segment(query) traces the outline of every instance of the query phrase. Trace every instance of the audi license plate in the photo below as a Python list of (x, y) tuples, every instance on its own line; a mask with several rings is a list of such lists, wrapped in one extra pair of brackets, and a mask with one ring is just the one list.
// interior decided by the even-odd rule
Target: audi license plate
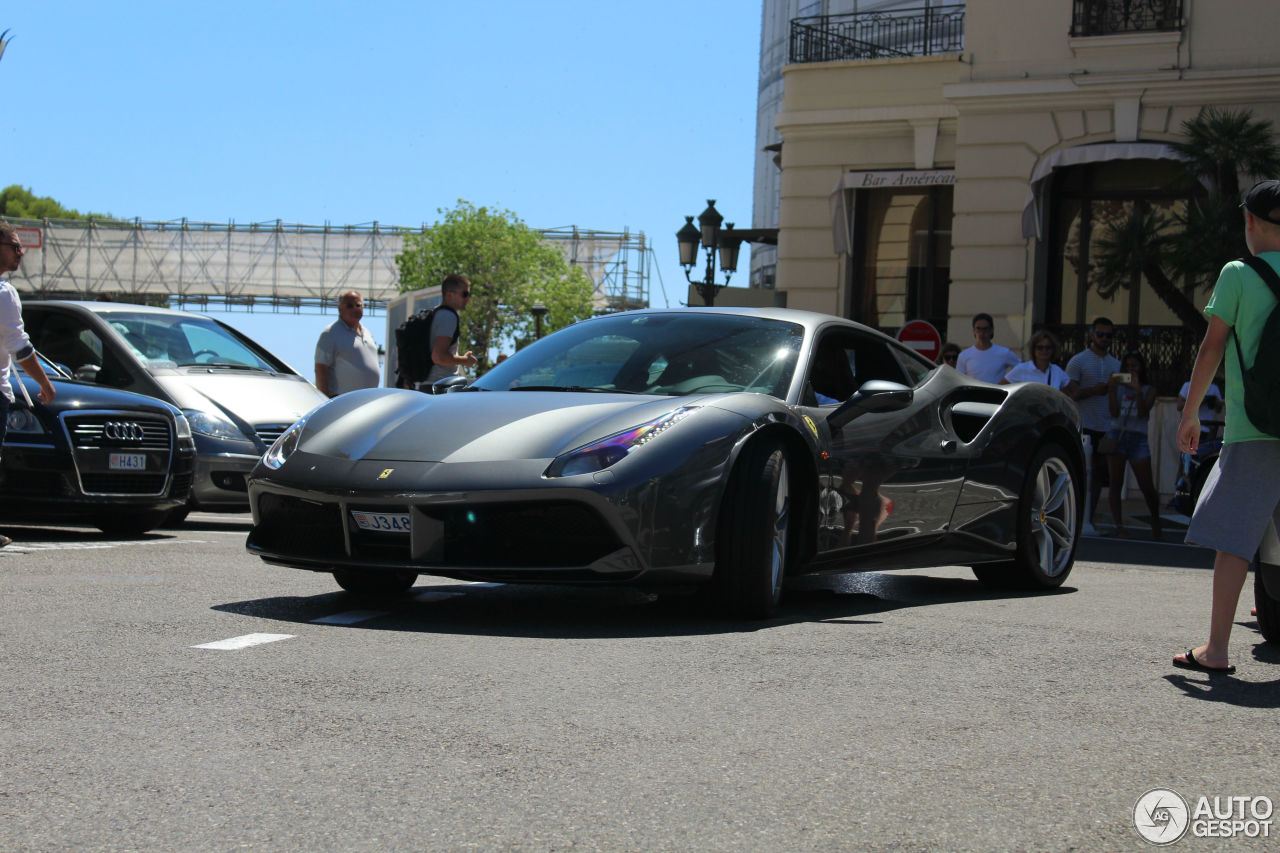
[(109, 456), (109, 469), (114, 470), (141, 471), (146, 469), (146, 454), (140, 453), (111, 453)]
[(391, 513), (359, 511), (352, 510), (351, 514), (357, 526), (363, 530), (383, 532), (404, 533), (410, 533), (410, 517), (408, 513), (390, 512)]

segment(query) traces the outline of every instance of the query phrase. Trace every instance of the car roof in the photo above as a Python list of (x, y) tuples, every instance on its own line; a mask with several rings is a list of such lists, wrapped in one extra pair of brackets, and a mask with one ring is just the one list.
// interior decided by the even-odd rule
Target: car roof
[(212, 319), (203, 314), (173, 309), (123, 302), (84, 301), (80, 300), (24, 300), (23, 305), (31, 307), (60, 306), (68, 306), (96, 314), (127, 313), (142, 313), (167, 316), (195, 316), (207, 319)]
[(837, 324), (860, 329), (874, 335), (893, 340), (893, 338), (874, 328), (849, 319), (826, 313), (795, 309), (771, 307), (751, 307), (690, 306), (684, 307), (641, 309), (604, 315), (600, 317), (634, 316), (656, 314), (714, 314), (755, 317), (772, 320), (789, 322), (804, 326), (809, 334), (827, 324)]

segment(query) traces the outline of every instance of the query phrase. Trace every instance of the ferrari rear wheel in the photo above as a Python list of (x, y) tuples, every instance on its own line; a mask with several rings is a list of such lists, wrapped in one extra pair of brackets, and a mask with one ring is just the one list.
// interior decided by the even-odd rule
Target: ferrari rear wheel
[(791, 502), (788, 464), (782, 445), (771, 441), (759, 441), (745, 448), (732, 475), (722, 503), (716, 542), (716, 567), (712, 585), (713, 598), (721, 610), (734, 618), (761, 619), (771, 617), (777, 610), (786, 573), (791, 523)]
[(1033, 457), (1020, 495), (1017, 513), (1017, 541), (1014, 561), (1005, 563), (974, 566), (975, 575), (985, 584), (1036, 589), (1052, 589), (1061, 585), (1072, 569), (1082, 521), (1082, 491), (1080, 482), (1074, 475), (1070, 458), (1062, 447), (1048, 442)]
[(332, 573), (338, 585), (348, 592), (363, 594), (390, 595), (404, 592), (412, 587), (418, 576), (416, 572), (408, 571), (384, 571), (362, 572), (347, 570), (336, 570)]

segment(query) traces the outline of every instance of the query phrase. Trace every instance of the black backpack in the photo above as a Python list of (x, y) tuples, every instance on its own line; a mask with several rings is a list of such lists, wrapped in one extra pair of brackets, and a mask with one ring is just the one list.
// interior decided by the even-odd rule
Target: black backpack
[[(1238, 338), (1233, 327), (1232, 334), (1242, 373), (1245, 411), (1250, 422), (1259, 430), (1272, 436), (1280, 437), (1280, 310), (1273, 308), (1264, 325), (1255, 356), (1253, 366), (1246, 369)], [(1255, 256), (1240, 259), (1252, 268), (1267, 285), (1280, 303), (1280, 277), (1267, 262)]]
[[(431, 331), (432, 322), (438, 310), (454, 311), (443, 304), (411, 314), (395, 331), (395, 343), (397, 354), (397, 373), (400, 387), (410, 387), (426, 380), (433, 366)], [(458, 340), (460, 330), (460, 323), (455, 326), (451, 344)]]

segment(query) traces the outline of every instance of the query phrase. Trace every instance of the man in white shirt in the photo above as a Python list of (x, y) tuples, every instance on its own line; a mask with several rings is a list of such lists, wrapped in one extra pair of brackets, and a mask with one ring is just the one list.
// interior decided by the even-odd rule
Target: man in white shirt
[(1073, 395), (1080, 413), (1083, 433), (1090, 437), (1094, 452), (1090, 490), (1090, 519), (1097, 504), (1102, 487), (1108, 483), (1107, 460), (1103, 454), (1097, 453), (1098, 443), (1110, 427), (1112, 418), (1109, 406), (1108, 393), (1110, 376), (1120, 370), (1120, 361), (1109, 353), (1115, 327), (1107, 317), (1097, 317), (1090, 328), (1089, 347), (1069, 359), (1066, 369), (1067, 376), (1077, 384)]
[(988, 313), (979, 313), (973, 318), (972, 325), (975, 344), (960, 352), (956, 366), (959, 371), (971, 377), (993, 383), (999, 383), (1009, 369), (1020, 363), (1018, 356), (1009, 349), (993, 343), (994, 329), (994, 320)]
[(378, 387), (380, 383), (377, 345), (371, 334), (361, 323), (363, 315), (363, 299), (357, 291), (348, 291), (338, 298), (339, 319), (321, 333), (315, 351), (316, 388), (330, 397), (353, 390)]
[[(36, 400), (42, 403), (50, 403), (56, 393), (47, 376), (25, 331), (21, 314), (21, 303), (16, 290), (7, 280), (0, 279), (0, 445), (2, 445), (7, 429), (9, 408), (15, 401), (10, 379), (12, 361), (17, 361), (26, 373), (40, 385)], [(24, 251), (15, 229), (11, 224), (0, 222), (0, 275), (17, 270), (21, 263)], [(0, 534), (0, 548), (10, 544), (12, 539)]]

